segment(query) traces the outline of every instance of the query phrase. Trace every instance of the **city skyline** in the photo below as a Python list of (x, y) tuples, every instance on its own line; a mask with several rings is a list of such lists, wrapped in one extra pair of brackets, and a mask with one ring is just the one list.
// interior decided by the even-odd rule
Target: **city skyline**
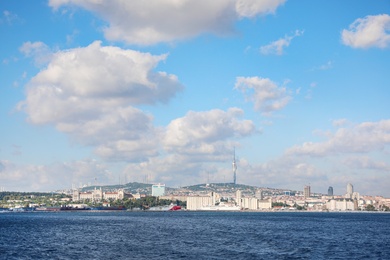
[(360, 193), (390, 197), (390, 95), (388, 71), (390, 67), (390, 3), (386, 1), (292, 1), (218, 0), (211, 3), (206, 0), (181, 2), (166, 0), (156, 2), (71, 0), (5, 1), (0, 2), (0, 27), (3, 43), (1, 51), (0, 120), (0, 187), (5, 190), (49, 191), (70, 188), (71, 184), (94, 182), (117, 184), (119, 179), (141, 182), (147, 177), (148, 181), (174, 187), (207, 182), (234, 182), (262, 187), (303, 190), (304, 184), (310, 183), (311, 190), (325, 193), (330, 185), (336, 191), (345, 190), (346, 183), (352, 183)]

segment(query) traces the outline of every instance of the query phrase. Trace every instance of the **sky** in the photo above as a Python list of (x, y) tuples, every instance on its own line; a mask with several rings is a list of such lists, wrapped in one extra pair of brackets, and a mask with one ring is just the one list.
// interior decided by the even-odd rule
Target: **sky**
[(0, 0), (0, 186), (4, 191), (49, 191), (79, 187), (83, 185), (108, 185), (132, 182), (163, 183), (170, 187), (233, 181), (232, 161), (235, 153), (237, 168), (237, 183), (271, 188), (301, 190), (310, 184), (312, 192), (325, 193), (330, 185), (339, 196), (345, 194), (347, 184), (352, 183), (359, 194), (390, 197), (390, 2), (383, 0), (310, 1), (266, 0), (131, 0), (127, 1), (79, 0), (20, 1)]

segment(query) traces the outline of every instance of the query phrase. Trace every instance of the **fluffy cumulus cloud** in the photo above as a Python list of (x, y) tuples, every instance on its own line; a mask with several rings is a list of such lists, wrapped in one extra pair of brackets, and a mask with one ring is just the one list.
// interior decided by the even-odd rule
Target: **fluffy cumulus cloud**
[(380, 151), (390, 144), (390, 120), (383, 120), (378, 122), (365, 122), (349, 128), (340, 128), (334, 133), (328, 133), (327, 136), (328, 140), (321, 142), (313, 143), (315, 142), (306, 142), (301, 145), (293, 147), (287, 150), (287, 154), (317, 156), (325, 156), (342, 154), (353, 153), (368, 153), (374, 151)]
[(233, 24), (236, 20), (248, 17), (253, 17), (274, 12), (286, 0), (264, 0), (260, 1), (252, 0), (216, 0), (212, 1), (202, 0), (193, 1), (161, 0), (141, 1), (143, 0), (123, 1), (116, 0), (112, 1), (78, 0), (50, 0), (49, 5), (54, 9), (73, 5), (78, 6), (95, 13), (103, 19), (108, 22), (109, 26), (103, 29), (105, 36), (108, 40), (117, 41), (124, 41), (130, 44), (148, 45), (163, 42), (168, 42), (193, 37), (203, 33), (224, 34), (233, 32)]
[(255, 110), (260, 111), (262, 114), (267, 115), (273, 112), (281, 109), (285, 107), (291, 99), (291, 97), (285, 87), (280, 87), (275, 83), (268, 78), (252, 77), (237, 77), (235, 85), (235, 89), (242, 91), (246, 97), (247, 100), (254, 103)]
[[(146, 181), (142, 177), (147, 176), (150, 181), (163, 182), (169, 185), (189, 185), (209, 180), (215, 182), (222, 182), (226, 176), (230, 176), (233, 147), (238, 144), (235, 140), (258, 133), (252, 121), (243, 119), (244, 114), (242, 110), (237, 108), (231, 108), (226, 111), (217, 109), (199, 112), (190, 111), (183, 117), (172, 120), (163, 130), (160, 134), (161, 140), (161, 149), (160, 156), (150, 157), (145, 161), (135, 164), (130, 164), (125, 170), (124, 174), (130, 179), (141, 181)], [(159, 145), (158, 141), (154, 141), (154, 146)]]
[(375, 47), (384, 48), (390, 46), (390, 16), (387, 14), (383, 14), (381, 15), (371, 16), (367, 16), (363, 18), (359, 18), (350, 25), (348, 30), (344, 29), (341, 34), (342, 38), (342, 42), (346, 45), (355, 48), (366, 48)]
[(196, 112), (190, 111), (184, 117), (173, 120), (166, 128), (166, 131), (164, 141), (164, 145), (167, 150), (174, 151), (181, 154), (201, 154), (210, 156), (211, 155), (217, 155), (226, 153), (227, 148), (226, 140), (233, 138), (247, 136), (255, 133), (256, 129), (253, 122), (249, 120), (245, 120), (241, 119), (243, 115), (243, 110), (236, 108), (230, 108), (227, 112), (216, 109), (203, 112)]
[(158, 63), (166, 59), (166, 55), (155, 56), (150, 54), (131, 50), (126, 50), (116, 47), (102, 47), (100, 42), (95, 42), (87, 47), (72, 49), (55, 53), (47, 66), (31, 79), (26, 88), (26, 100), (20, 103), (19, 107), (27, 113), (29, 121), (34, 124), (54, 124), (58, 130), (69, 134), (83, 144), (98, 146), (97, 153), (102, 156), (111, 158), (116, 154), (133, 155), (127, 160), (139, 160), (146, 156), (157, 153), (144, 148), (145, 154), (139, 153), (137, 147), (141, 146), (151, 148), (151, 143), (157, 135), (156, 130), (152, 124), (153, 117), (134, 107), (141, 104), (154, 104), (160, 102), (167, 102), (183, 88), (176, 76), (154, 70)]
[(301, 36), (303, 33), (303, 31), (296, 30), (294, 34), (289, 36), (287, 35), (283, 38), (282, 38), (270, 43), (270, 44), (263, 46), (260, 47), (260, 52), (264, 55), (274, 54), (278, 55), (282, 55), (285, 47), (288, 47), (293, 39), (298, 36)]
[[(0, 181), (7, 190), (13, 191), (17, 191), (21, 190), (26, 191), (52, 191), (53, 187), (66, 189), (71, 187), (72, 183), (76, 186), (83, 184), (93, 183), (95, 181), (99, 183), (107, 183), (112, 182), (113, 177), (110, 171), (103, 165), (94, 160), (86, 160), (74, 161), (66, 163), (56, 163), (48, 165), (20, 165), (10, 162), (11, 161), (0, 160), (1, 169), (0, 170)], [(52, 178), (54, 174), (57, 178)]]

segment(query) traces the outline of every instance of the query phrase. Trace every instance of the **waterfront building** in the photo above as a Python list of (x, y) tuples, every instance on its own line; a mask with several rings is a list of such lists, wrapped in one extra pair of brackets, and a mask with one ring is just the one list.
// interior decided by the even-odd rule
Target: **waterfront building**
[(120, 190), (119, 190), (115, 192), (104, 192), (103, 194), (103, 198), (106, 200), (121, 200), (125, 197), (124, 190), (122, 189)]
[(237, 190), (236, 193), (236, 204), (241, 207), (241, 199), (242, 195), (241, 190)]
[(243, 197), (245, 198), (241, 198), (240, 205), (240, 206), (242, 209), (257, 210), (258, 208), (258, 200), (259, 199), (255, 198)]
[(119, 190), (114, 192), (103, 192), (101, 188), (96, 190), (96, 188), (92, 191), (82, 192), (78, 190), (74, 190), (72, 196), (72, 200), (75, 201), (85, 201), (83, 200), (95, 201), (110, 200), (108, 199), (115, 200), (120, 200), (124, 198), (125, 196), (124, 190), (122, 189)]
[[(256, 192), (256, 197), (242, 197), (242, 194), (240, 190), (236, 190), (236, 205), (243, 209), (254, 210), (258, 210), (271, 209), (272, 207), (272, 201), (271, 199), (265, 200), (262, 199), (261, 190), (257, 190), (260, 192)], [(258, 196), (260, 196), (260, 200)]]
[(187, 199), (187, 210), (201, 210), (206, 207), (210, 207), (215, 206), (216, 202), (219, 201), (215, 192), (211, 192), (208, 196), (188, 196)]
[(258, 209), (261, 210), (270, 210), (272, 207), (272, 200), (271, 198), (269, 199), (264, 199), (258, 200)]
[(328, 196), (333, 196), (333, 187), (331, 186), (329, 186), (328, 191)]
[(311, 187), (309, 185), (305, 185), (307, 186), (304, 186), (304, 197), (306, 198), (310, 197), (311, 191)]
[(165, 194), (165, 184), (159, 184), (161, 183), (152, 185), (152, 196), (158, 197), (166, 195)]
[(345, 199), (333, 199), (329, 200), (326, 204), (326, 208), (331, 211), (352, 211), (357, 210), (357, 203), (356, 199), (354, 202), (353, 200), (344, 198)]

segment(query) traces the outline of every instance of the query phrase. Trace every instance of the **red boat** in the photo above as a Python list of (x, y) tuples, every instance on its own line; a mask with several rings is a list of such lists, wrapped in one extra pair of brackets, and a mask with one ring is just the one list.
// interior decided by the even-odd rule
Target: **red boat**
[(181, 206), (176, 205), (174, 206), (169, 210), (172, 211), (181, 210)]

